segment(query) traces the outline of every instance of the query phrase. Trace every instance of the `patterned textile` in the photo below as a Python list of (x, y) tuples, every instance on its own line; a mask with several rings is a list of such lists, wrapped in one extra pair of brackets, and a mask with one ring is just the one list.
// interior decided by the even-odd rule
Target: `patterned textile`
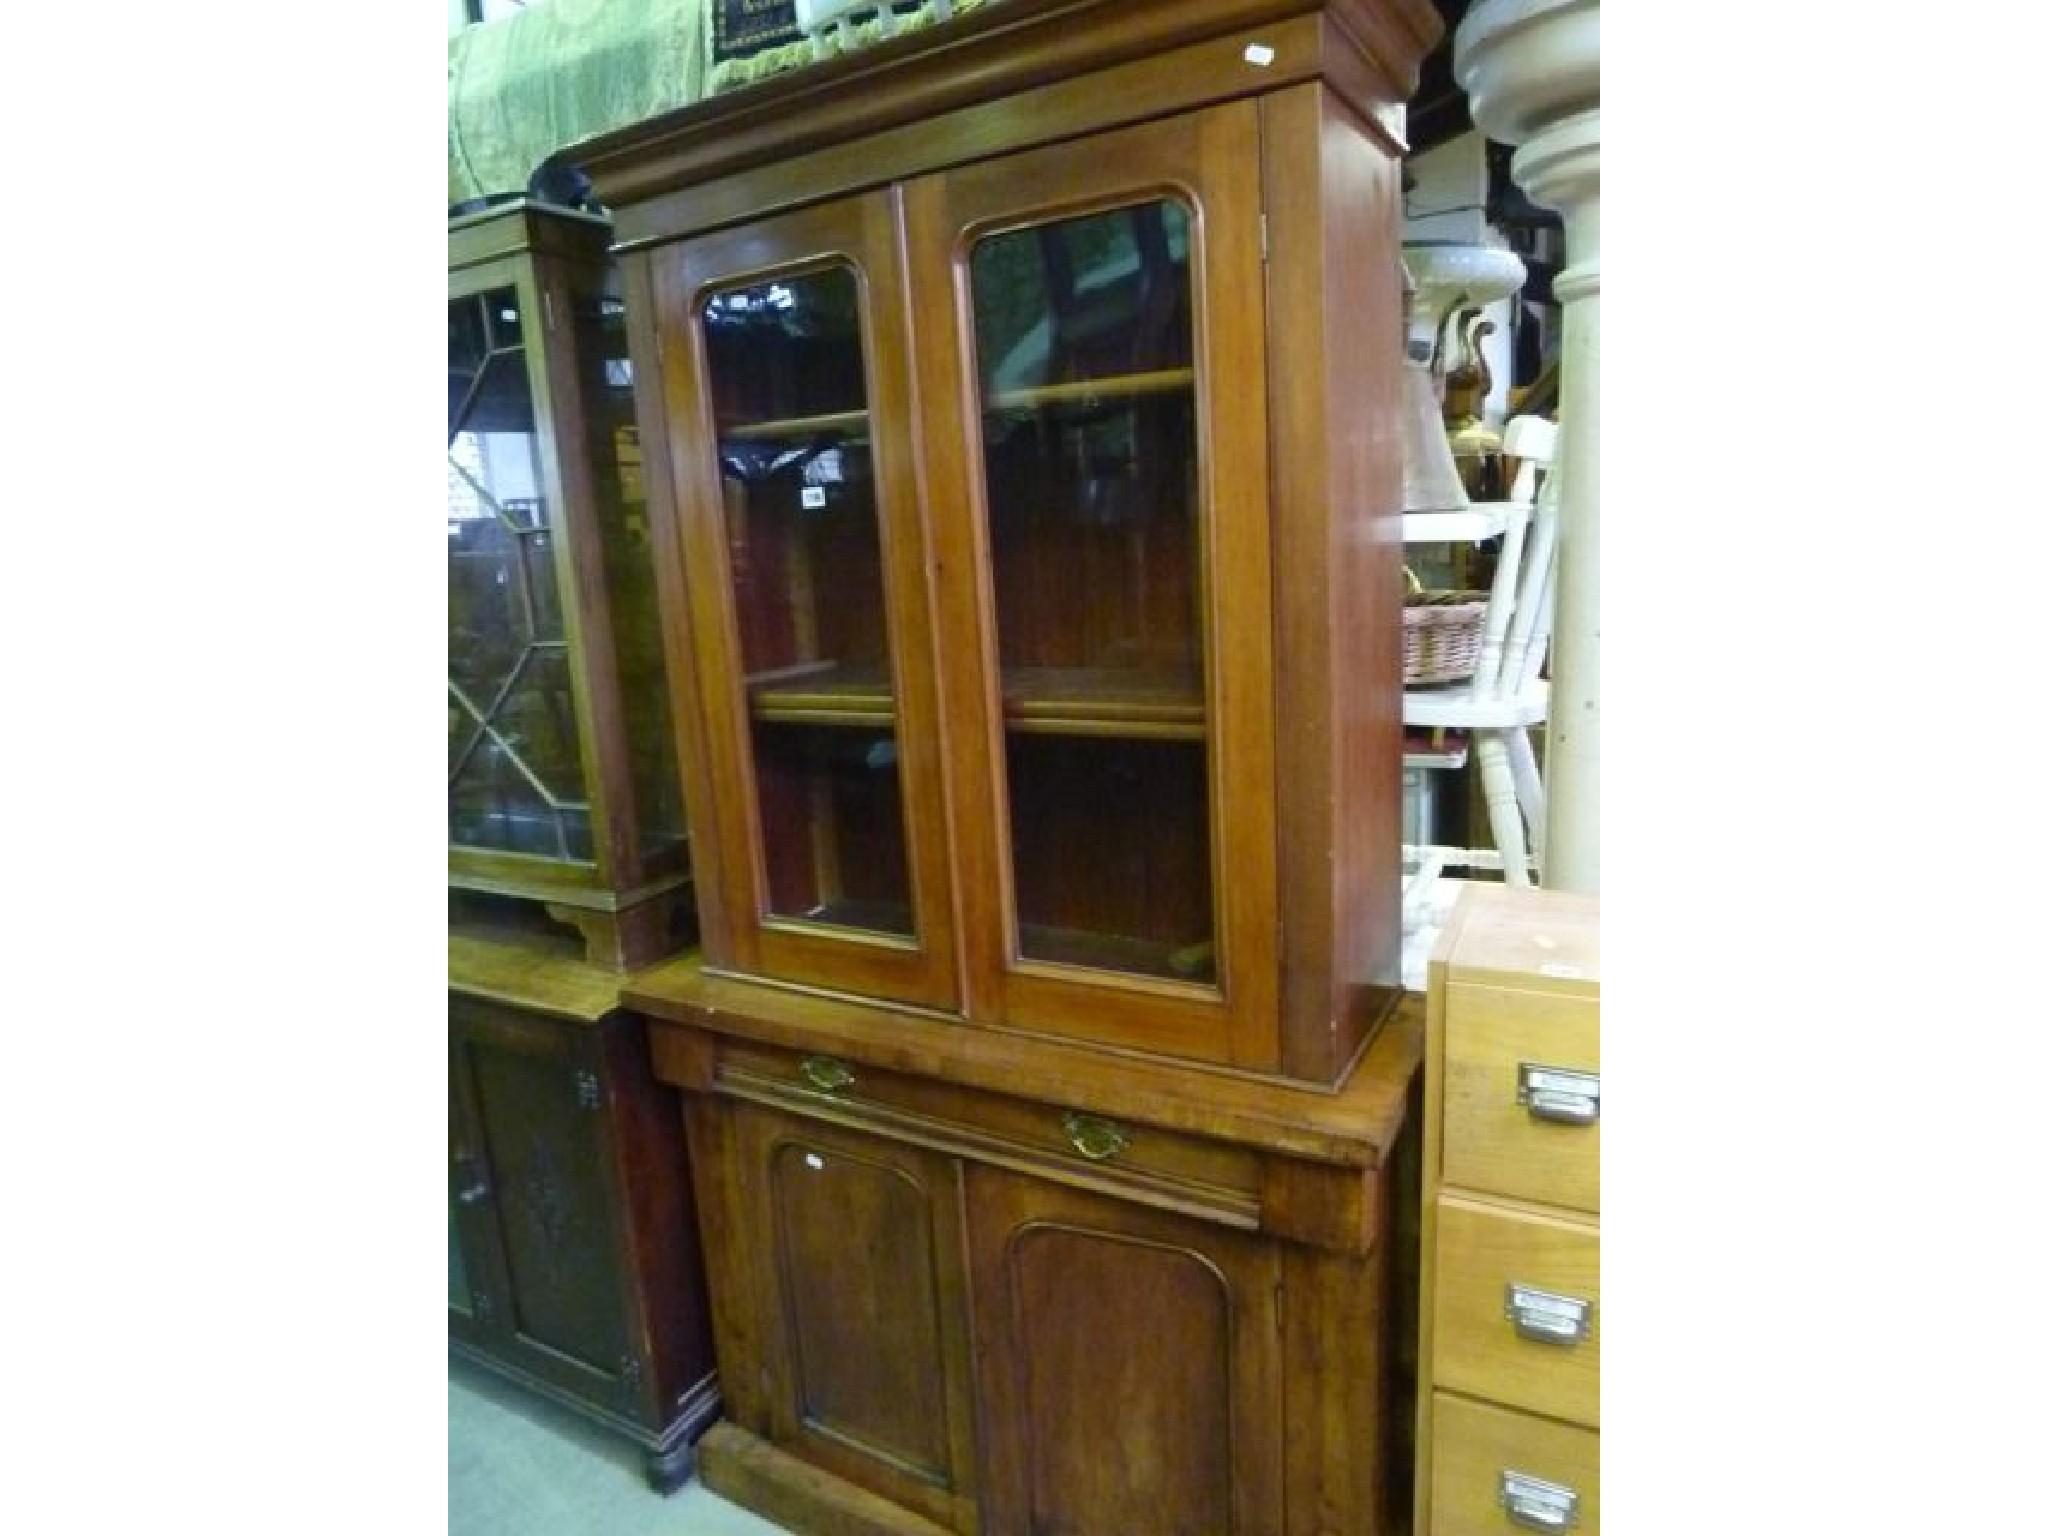
[[(834, 57), (849, 50), (840, 43), (836, 28), (827, 30), (816, 39), (806, 38), (739, 58), (712, 64), (708, 92), (715, 94), (749, 85), (794, 68)], [(933, 25), (938, 17), (930, 4), (895, 5), (895, 31), (900, 34)], [(855, 47), (862, 47), (886, 37), (878, 16), (871, 14), (852, 23)], [(951, 11), (955, 17), (983, 8), (997, 0), (955, 0)]]

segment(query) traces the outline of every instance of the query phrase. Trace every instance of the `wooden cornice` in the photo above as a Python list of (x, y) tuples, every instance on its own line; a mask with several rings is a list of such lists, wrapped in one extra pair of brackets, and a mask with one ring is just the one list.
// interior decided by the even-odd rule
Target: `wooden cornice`
[[(965, 16), (717, 96), (571, 146), (557, 157), (586, 171), (601, 202), (613, 209), (795, 156), (1255, 28), (1307, 17), (1362, 64), (1372, 93), (1387, 103), (1405, 101), (1415, 90), (1421, 61), (1442, 34), (1442, 23), (1428, 0), (1004, 0)], [(1354, 63), (1342, 83), (1355, 91), (1359, 71)]]
[(598, 216), (521, 199), (450, 220), (448, 227), (450, 271), (527, 253), (560, 255), (585, 261), (601, 257), (611, 237), (610, 222)]

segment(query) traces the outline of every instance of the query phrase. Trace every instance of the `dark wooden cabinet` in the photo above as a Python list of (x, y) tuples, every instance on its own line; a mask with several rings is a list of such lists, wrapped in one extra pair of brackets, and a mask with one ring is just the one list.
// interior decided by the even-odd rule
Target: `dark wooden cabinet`
[[(666, 1490), (688, 1475), (691, 1444), (718, 1409), (699, 1248), (677, 1096), (651, 1076), (644, 1021), (596, 996), (576, 1001), (581, 1017), (451, 989), (449, 1000), (450, 1164), (450, 1338), (459, 1351), (622, 1432), (648, 1451), (650, 1479)], [(489, 965), (472, 945), (450, 967), (475, 983)]]
[(1441, 25), (1425, 0), (1010, 0), (570, 149), (615, 217), (669, 678), (702, 919), (702, 951), (636, 972), (622, 997), (649, 1020), (656, 1074), (682, 1091), (727, 1402), (701, 1448), (707, 1484), (799, 1531), (998, 1536), (1373, 1536), (1406, 1500), (1388, 1231), (1421, 1033), (1400, 977), (1400, 105)]
[(683, 811), (673, 756), (624, 313), (605, 220), (521, 202), (452, 221), (449, 228), (448, 558), (449, 562), (449, 1335), (456, 1349), (628, 1436), (647, 1450), (651, 1480), (667, 1489), (687, 1474), (691, 1443), (718, 1408), (702, 1267), (678, 1102), (650, 1073), (644, 1022), (619, 1008), (620, 971), (673, 952), (688, 935)]

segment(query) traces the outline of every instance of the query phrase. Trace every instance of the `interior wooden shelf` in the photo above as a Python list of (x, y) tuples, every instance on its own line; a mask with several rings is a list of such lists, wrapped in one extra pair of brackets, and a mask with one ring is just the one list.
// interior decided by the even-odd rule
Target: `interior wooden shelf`
[(755, 673), (748, 678), (750, 712), (756, 720), (764, 721), (878, 728), (894, 725), (895, 707), (889, 677), (879, 668), (843, 665), (827, 661), (801, 664), (768, 673)]
[(1004, 718), (1012, 732), (1199, 740), (1206, 735), (1206, 710), (1198, 679), (1176, 674), (1146, 674), (1117, 669), (1013, 668), (1003, 674)]
[[(1007, 728), (1018, 733), (1197, 741), (1206, 736), (1206, 707), (1197, 680), (1176, 674), (1162, 675), (1111, 669), (1016, 668), (1003, 676), (1003, 713)], [(875, 728), (891, 726), (895, 719), (894, 699), (887, 677), (876, 669), (846, 668), (827, 662), (790, 668), (749, 678), (750, 710), (755, 720)]]
[(841, 435), (866, 432), (869, 413), (864, 409), (718, 426), (718, 436), (721, 441), (767, 440), (825, 435)]
[(1025, 411), (1058, 404), (1085, 403), (1164, 394), (1192, 388), (1194, 373), (1190, 367), (1089, 379), (1003, 391), (986, 398), (984, 410), (991, 413)]
[[(1192, 388), (1195, 374), (1190, 367), (1067, 382), (1002, 391), (987, 398), (983, 408), (990, 413), (1015, 413), (1063, 404), (1092, 403), (1167, 394)], [(747, 441), (866, 433), (870, 414), (865, 408), (718, 426), (720, 441)]]
[(915, 931), (910, 910), (906, 903), (872, 899), (837, 897), (805, 913), (779, 913), (774, 916), (790, 921), (869, 931), (896, 937), (908, 937)]
[(1019, 925), (1023, 959), (1201, 983), (1214, 981), (1215, 957), (1212, 940), (1180, 944), (1028, 923)]

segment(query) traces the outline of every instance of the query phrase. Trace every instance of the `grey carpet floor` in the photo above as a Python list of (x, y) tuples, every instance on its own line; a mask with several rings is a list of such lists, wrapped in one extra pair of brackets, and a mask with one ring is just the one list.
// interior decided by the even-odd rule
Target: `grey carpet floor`
[(645, 1484), (638, 1450), (554, 1404), (517, 1388), (470, 1363), (450, 1358), (448, 1536), (778, 1536), (782, 1529), (712, 1494), (694, 1480), (664, 1499)]

